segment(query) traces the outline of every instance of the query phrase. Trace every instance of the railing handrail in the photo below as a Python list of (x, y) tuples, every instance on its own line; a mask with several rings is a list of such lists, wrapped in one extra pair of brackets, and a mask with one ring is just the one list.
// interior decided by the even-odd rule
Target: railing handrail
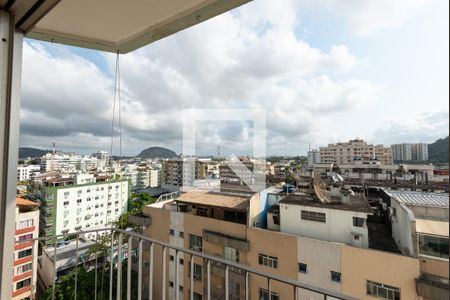
[[(76, 235), (78, 239), (80, 235), (90, 233), (95, 233), (108, 231), (127, 235), (136, 239), (145, 241), (157, 245), (161, 247), (170, 249), (193, 256), (205, 259), (211, 261), (221, 263), (226, 266), (236, 268), (255, 275), (263, 277), (298, 288), (325, 295), (344, 300), (356, 300), (356, 298), (351, 297), (332, 291), (317, 287), (288, 278), (285, 278), (258, 270), (251, 267), (234, 262), (223, 258), (181, 247), (147, 237), (135, 232), (112, 227), (103, 228), (81, 231), (70, 234)], [(17, 244), (33, 241), (53, 240), (56, 244), (57, 239), (61, 237), (67, 237), (68, 234), (59, 234), (59, 235), (39, 237), (14, 242)]]

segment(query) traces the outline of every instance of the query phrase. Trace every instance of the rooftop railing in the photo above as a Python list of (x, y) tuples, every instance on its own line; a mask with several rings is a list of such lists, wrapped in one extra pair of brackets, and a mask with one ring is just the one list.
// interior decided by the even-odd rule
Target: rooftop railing
[[(354, 298), (297, 281), (268, 273), (219, 257), (180, 247), (152, 239), (135, 232), (114, 228), (104, 228), (78, 232), (70, 235), (73, 239), (69, 250), (62, 241), (69, 235), (57, 235), (17, 241), (15, 245), (32, 242), (32, 254), (39, 243), (51, 242), (53, 246), (42, 249), (41, 260), (38, 265), (43, 263), (42, 258), (44, 253), (49, 257), (53, 264), (50, 268), (53, 273), (51, 283), (48, 288), (51, 292), (47, 299), (56, 299), (56, 288), (59, 282), (57, 259), (73, 259), (72, 263), (65, 260), (64, 264), (74, 266), (70, 272), (73, 276), (73, 299), (82, 299), (77, 293), (84, 288), (78, 277), (78, 270), (83, 268), (89, 272), (94, 272), (94, 290), (91, 296), (95, 299), (155, 299), (154, 293), (156, 289), (160, 289), (161, 299), (180, 299), (178, 260), (169, 266), (173, 269), (174, 279), (172, 297), (168, 294), (168, 265), (167, 256), (170, 249), (177, 259), (180, 254), (189, 255), (190, 264), (188, 280), (189, 288), (189, 299), (194, 300), (194, 264), (195, 258), (203, 259), (204, 264), (206, 264), (206, 279), (204, 283), (204, 299), (214, 299), (211, 283), (212, 267), (220, 265), (224, 270), (224, 299), (228, 300), (232, 295), (230, 280), (231, 272), (238, 272), (245, 276), (245, 285), (244, 300), (260, 298), (250, 296), (250, 276), (264, 278), (268, 284), (263, 288), (272, 296), (272, 287), (274, 282), (279, 282), (292, 289), (292, 299), (299, 299), (297, 295), (301, 289), (315, 293), (315, 297), (321, 295), (323, 300), (334, 299), (354, 300)], [(154, 258), (157, 247), (162, 251), (162, 265), (160, 277), (165, 278), (158, 287), (154, 285)], [(97, 246), (87, 254), (79, 244), (82, 237), (95, 235), (93, 246)], [(104, 283), (99, 288), (98, 275), (109, 273), (109, 284)], [(144, 270), (147, 275), (146, 282), (147, 288), (143, 287)], [(148, 264), (144, 264), (144, 250), (148, 256)], [(33, 295), (36, 291), (36, 286), (30, 287)], [(0, 295), (2, 299), (7, 299), (10, 295)], [(31, 285), (36, 280), (31, 279)], [(107, 291), (102, 287), (107, 286)], [(132, 277), (132, 271), (136, 274)]]

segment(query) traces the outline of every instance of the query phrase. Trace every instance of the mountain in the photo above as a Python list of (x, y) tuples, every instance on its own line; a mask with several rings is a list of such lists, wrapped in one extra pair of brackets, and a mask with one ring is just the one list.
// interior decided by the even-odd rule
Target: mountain
[(178, 155), (174, 152), (168, 149), (160, 147), (151, 147), (149, 148), (144, 150), (136, 157), (145, 158), (172, 158), (177, 156)]
[(19, 150), (19, 159), (22, 159), (30, 157), (33, 158), (41, 157), (42, 156), (49, 152), (51, 152), (51, 150), (43, 150), (35, 148), (25, 147), (20, 147)]
[(437, 141), (433, 143), (428, 145), (428, 147), (429, 161), (435, 163), (448, 163), (449, 161), (449, 137), (445, 137), (447, 138), (437, 140)]

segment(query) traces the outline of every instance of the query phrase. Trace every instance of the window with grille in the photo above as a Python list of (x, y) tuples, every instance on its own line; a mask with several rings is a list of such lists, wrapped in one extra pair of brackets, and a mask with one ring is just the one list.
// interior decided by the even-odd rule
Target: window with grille
[(22, 281), (18, 282), (17, 281), (16, 288), (16, 289), (20, 289), (24, 287), (29, 286), (31, 283), (31, 279), (29, 278)]
[(381, 299), (396, 300), (400, 300), (400, 289), (396, 287), (394, 287), (380, 283), (371, 281), (367, 281), (367, 294)]
[(29, 220), (24, 220), (19, 222), (18, 225), (18, 229), (21, 229), (31, 227), (35, 224), (34, 223), (33, 219), (27, 219)]
[(234, 248), (225, 246), (224, 249), (224, 258), (235, 262), (239, 262), (239, 250), (238, 250)]
[(302, 210), (301, 213), (301, 219), (304, 220), (310, 221), (321, 222), (325, 223), (326, 221), (326, 215), (327, 214), (318, 212)]
[(32, 253), (32, 249), (29, 249), (25, 250), (18, 252), (18, 259), (26, 257), (31, 255)]
[[(268, 290), (263, 289), (259, 289), (259, 299), (262, 300), (269, 300), (269, 299)], [(271, 298), (270, 300), (279, 300), (280, 298), (278, 294), (273, 292), (271, 292)]]
[(189, 248), (192, 250), (200, 252), (202, 251), (202, 237), (200, 236), (190, 234), (189, 237)]
[(263, 254), (259, 254), (259, 258), (258, 258), (260, 266), (261, 265), (266, 266), (272, 268), (277, 268), (278, 266), (278, 258), (276, 257), (265, 255)]
[(30, 263), (17, 267), (17, 274), (21, 274), (28, 271), (32, 269), (32, 263)]

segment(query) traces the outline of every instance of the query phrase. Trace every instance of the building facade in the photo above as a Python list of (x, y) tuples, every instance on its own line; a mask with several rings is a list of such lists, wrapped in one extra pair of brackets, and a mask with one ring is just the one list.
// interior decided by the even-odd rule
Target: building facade
[(206, 172), (206, 164), (194, 157), (182, 157), (184, 156), (178, 158), (163, 160), (161, 170), (161, 187), (167, 189), (171, 191), (178, 191), (185, 185), (192, 185), (192, 182), (197, 179), (201, 179), (205, 178)]
[[(49, 178), (34, 183), (33, 189), (33, 194), (41, 200), (41, 235), (47, 236), (74, 233), (81, 230), (87, 230), (106, 227), (109, 224), (118, 220), (121, 215), (127, 211), (129, 191), (129, 182), (126, 180), (113, 180), (103, 177), (95, 177), (90, 174), (85, 175), (79, 175), (74, 178)], [(95, 234), (93, 233), (85, 238), (94, 238)]]
[[(251, 207), (261, 200), (248, 195), (220, 193), (209, 193), (205, 196), (188, 192), (175, 199), (147, 206), (143, 209), (145, 216), (151, 219), (151, 225), (145, 227), (144, 234), (151, 238), (189, 249), (220, 257), (252, 267), (260, 271), (306, 283), (316, 287), (334, 291), (360, 299), (428, 299), (419, 297), (416, 290), (416, 279), (420, 278), (422, 269), (418, 258), (388, 252), (370, 249), (365, 245), (354, 246), (351, 241), (343, 242), (332, 241), (339, 235), (329, 235), (327, 239), (305, 237), (303, 232), (287, 233), (281, 229), (275, 230), (253, 227), (251, 220), (259, 211)], [(191, 262), (191, 256), (166, 250), (167, 273), (165, 278), (155, 274), (162, 274), (163, 260), (163, 250), (155, 246), (154, 255), (153, 297), (159, 300), (162, 296), (162, 280), (166, 281), (166, 293), (171, 300), (177, 294), (180, 299), (190, 299), (190, 280), (192, 264), (194, 277), (193, 284), (194, 299), (206, 299), (207, 287), (207, 264), (202, 259), (196, 258)], [(271, 283), (271, 298), (268, 297), (267, 279), (249, 274), (249, 299), (324, 299), (320, 295), (298, 288), (295, 295), (292, 289), (272, 279)], [(212, 263), (211, 268), (211, 299), (224, 299), (225, 274), (223, 265)], [(245, 274), (231, 267), (229, 275), (229, 299), (242, 299), (245, 292)], [(287, 216), (294, 224), (296, 220), (301, 219), (302, 211), (297, 211), (294, 216)], [(325, 224), (337, 216), (326, 211)], [(175, 264), (178, 277), (175, 280)], [(351, 227), (355, 224), (350, 216)]]
[[(34, 298), (37, 274), (37, 269), (38, 247), (33, 247), (34, 242), (32, 241), (16, 244), (14, 250), (14, 269), (12, 283), (13, 281), (13, 288), (12, 299), (16, 300), (23, 299), (30, 299)], [(23, 241), (39, 237), (39, 204), (22, 198), (16, 198), (16, 222), (15, 241)]]
[(413, 144), (405, 143), (403, 144), (395, 144), (391, 146), (392, 150), (393, 156), (394, 161), (428, 161), (428, 145), (424, 143), (417, 143)]
[(330, 144), (326, 147), (320, 147), (320, 155), (321, 163), (347, 164), (354, 162), (356, 160), (366, 160), (375, 159), (384, 164), (393, 164), (392, 148), (387, 148), (382, 145), (372, 145), (361, 139), (355, 139), (342, 143)]
[(312, 149), (314, 150), (308, 151), (308, 166), (313, 168), (314, 164), (318, 164), (322, 162), (321, 161), (320, 151), (316, 149)]

